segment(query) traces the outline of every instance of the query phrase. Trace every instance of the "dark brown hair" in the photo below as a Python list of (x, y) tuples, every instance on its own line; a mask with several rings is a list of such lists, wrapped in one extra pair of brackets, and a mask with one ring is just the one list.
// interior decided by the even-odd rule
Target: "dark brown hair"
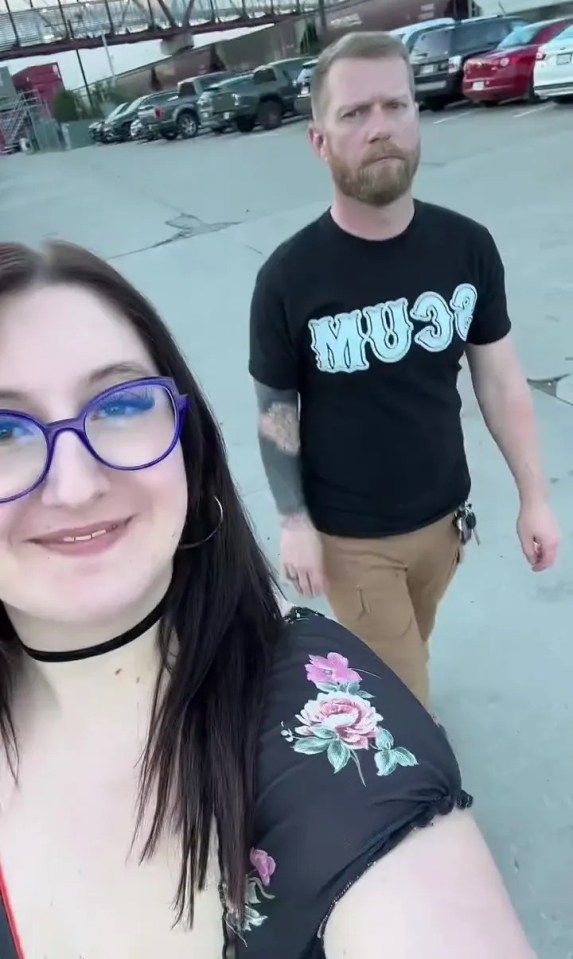
[(311, 97), (313, 116), (318, 119), (323, 109), (326, 96), (329, 73), (337, 61), (353, 59), (363, 60), (402, 59), (408, 67), (411, 90), (414, 91), (414, 80), (408, 50), (401, 40), (389, 33), (377, 31), (361, 31), (346, 34), (326, 47), (320, 55), (312, 73), (311, 84)]
[[(252, 531), (231, 478), (224, 445), (215, 418), (170, 333), (149, 302), (109, 265), (82, 248), (62, 243), (50, 243), (40, 252), (15, 244), (0, 244), (0, 298), (42, 284), (67, 283), (82, 286), (109, 302), (126, 317), (144, 343), (161, 375), (172, 377), (181, 393), (190, 396), (190, 411), (183, 428), (181, 443), (188, 481), (189, 505), (182, 541), (189, 544), (205, 539), (221, 519), (215, 498), (222, 504), (224, 519), (216, 535), (197, 549), (176, 551), (167, 608), (158, 633), (161, 661), (142, 766), (138, 826), (147, 803), (155, 803), (152, 823), (142, 857), (152, 857), (164, 828), (174, 828), (181, 842), (181, 870), (174, 901), (178, 922), (186, 915), (192, 923), (195, 892), (204, 887), (213, 828), (217, 834), (222, 877), (230, 902), (242, 914), (253, 829), (258, 743), (269, 673), (282, 622), (273, 577)], [(17, 776), (17, 744), (11, 709), (12, 695), (18, 672), (19, 649), (5, 610), (0, 601), (0, 737)], [(169, 642), (175, 632), (180, 646), (174, 664), (167, 661)], [(168, 682), (164, 695), (158, 695), (167, 672)]]

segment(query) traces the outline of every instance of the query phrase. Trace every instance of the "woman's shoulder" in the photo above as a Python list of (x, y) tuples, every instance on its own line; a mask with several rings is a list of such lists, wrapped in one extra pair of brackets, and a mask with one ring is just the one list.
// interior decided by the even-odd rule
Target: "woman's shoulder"
[(455, 793), (460, 783), (460, 772), (451, 747), (443, 731), (392, 670), (360, 639), (337, 622), (311, 609), (293, 607), (285, 616), (284, 637), (275, 660), (267, 704), (261, 751), (261, 773), (285, 761), (285, 744), (300, 757), (322, 756), (336, 774), (351, 763), (361, 775), (369, 766), (379, 777), (388, 775), (396, 768), (420, 767), (431, 756), (432, 770), (443, 772)]
[[(296, 959), (300, 956), (314, 956), (311, 943), (319, 941), (325, 919), (336, 900), (373, 863), (401, 841), (413, 829), (427, 824), (436, 816), (472, 802), (462, 788), (460, 770), (445, 734), (399, 679), (365, 644), (339, 624), (313, 611), (295, 608), (285, 616), (284, 637), (276, 657), (267, 700), (258, 761), (255, 850), (249, 888), (250, 904), (249, 954), (254, 959), (274, 953), (276, 959)], [(277, 950), (277, 942), (284, 941), (284, 950)]]
[[(294, 606), (289, 609), (284, 616), (284, 627), (283, 640), (278, 648), (273, 671), (273, 686), (275, 691), (281, 688), (281, 683), (287, 680), (290, 687), (297, 668), (303, 682), (312, 682), (312, 677), (318, 678), (319, 674), (313, 666), (320, 668), (335, 677), (340, 675), (340, 658), (364, 662), (364, 658), (378, 663), (377, 659), (360, 639), (337, 622), (325, 615), (310, 608)], [(327, 677), (321, 674), (323, 685)]]

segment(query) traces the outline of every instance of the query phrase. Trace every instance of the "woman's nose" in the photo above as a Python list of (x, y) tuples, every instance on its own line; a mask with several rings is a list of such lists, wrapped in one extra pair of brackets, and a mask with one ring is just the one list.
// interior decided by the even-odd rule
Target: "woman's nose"
[(45, 505), (73, 508), (77, 508), (103, 495), (109, 490), (110, 480), (107, 469), (98, 462), (75, 433), (68, 431), (61, 434), (56, 438), (53, 456), (49, 471), (42, 489), (42, 499)]

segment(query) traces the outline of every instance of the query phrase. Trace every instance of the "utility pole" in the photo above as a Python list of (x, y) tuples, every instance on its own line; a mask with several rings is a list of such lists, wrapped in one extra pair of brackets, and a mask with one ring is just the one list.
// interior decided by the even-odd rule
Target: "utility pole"
[(325, 0), (318, 0), (319, 35), (319, 39), (322, 46), (326, 46), (326, 42), (328, 27), (326, 13), (326, 4)]
[(95, 107), (92, 98), (91, 92), (88, 84), (82, 60), (80, 54), (79, 50), (76, 46), (75, 51), (77, 58), (82, 77), (84, 87), (90, 107), (93, 113)]
[(104, 48), (106, 55), (110, 72), (115, 85), (116, 80), (116, 76), (112, 58), (109, 49), (104, 31), (102, 30), (101, 36), (103, 48)]

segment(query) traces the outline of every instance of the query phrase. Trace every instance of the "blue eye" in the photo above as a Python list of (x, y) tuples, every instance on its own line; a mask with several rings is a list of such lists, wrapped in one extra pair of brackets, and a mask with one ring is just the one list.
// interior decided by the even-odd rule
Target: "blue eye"
[(138, 392), (124, 392), (113, 395), (100, 402), (92, 414), (93, 418), (102, 419), (133, 417), (154, 409), (156, 400), (154, 392), (149, 390)]
[(26, 421), (15, 418), (8, 418), (6, 419), (0, 419), (0, 445), (5, 445), (9, 443), (24, 441), (37, 438), (38, 430)]

